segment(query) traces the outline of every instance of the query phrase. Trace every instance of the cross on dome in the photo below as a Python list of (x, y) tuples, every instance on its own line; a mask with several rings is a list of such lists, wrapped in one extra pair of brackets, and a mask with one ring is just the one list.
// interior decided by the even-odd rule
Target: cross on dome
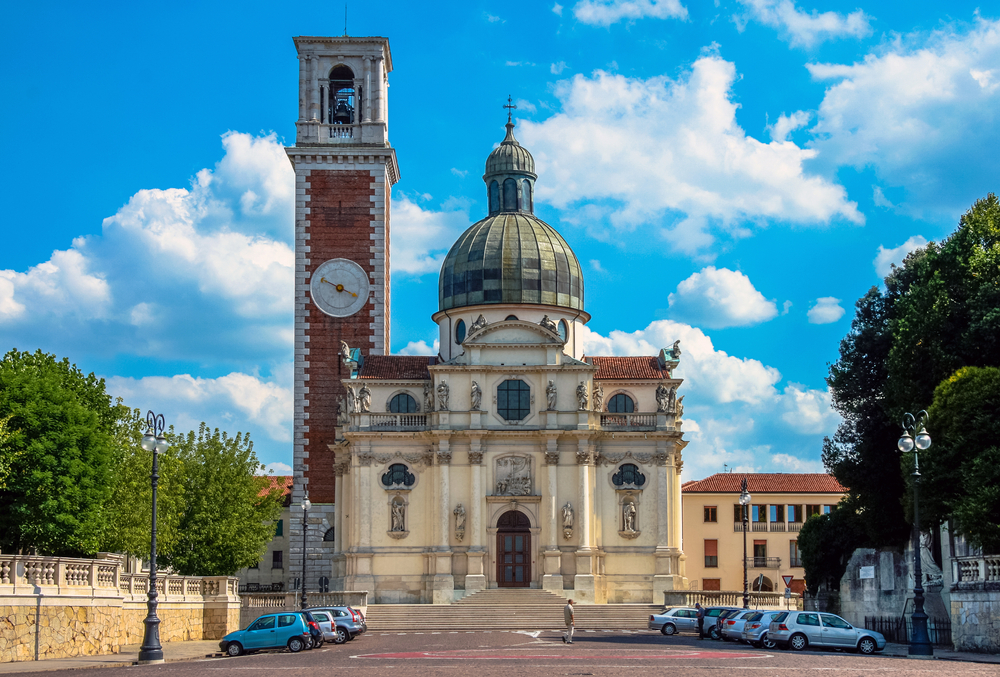
[(508, 110), (508, 124), (512, 124), (512, 110), (517, 108), (517, 106), (512, 104), (512, 99), (510, 95), (508, 97), (507, 104), (502, 107)]

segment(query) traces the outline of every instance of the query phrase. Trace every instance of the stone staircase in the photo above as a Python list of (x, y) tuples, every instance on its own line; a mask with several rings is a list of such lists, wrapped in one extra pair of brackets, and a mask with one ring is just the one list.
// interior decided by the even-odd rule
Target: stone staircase
[[(563, 608), (568, 600), (551, 592), (538, 589), (490, 589), (477, 592), (449, 605), (413, 604), (376, 604), (368, 606), (366, 618), (370, 631), (475, 630), (543, 630), (564, 628)], [(577, 604), (575, 610), (576, 628), (581, 629), (610, 630), (632, 630), (645, 629), (650, 614), (662, 612), (663, 607), (658, 605), (631, 604), (592, 605)]]

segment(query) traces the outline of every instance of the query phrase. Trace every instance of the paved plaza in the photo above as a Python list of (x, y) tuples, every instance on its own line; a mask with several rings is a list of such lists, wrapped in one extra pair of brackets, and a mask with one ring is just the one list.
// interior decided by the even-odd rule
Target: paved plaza
[[(313, 677), (318, 671), (349, 668), (355, 675), (474, 675), (481, 677), (508, 675), (617, 675), (626, 669), (632, 674), (649, 674), (666, 669), (683, 671), (684, 675), (717, 675), (721, 673), (768, 675), (820, 674), (825, 675), (940, 675), (947, 672), (949, 677), (999, 674), (999, 664), (942, 659), (918, 660), (889, 655), (863, 656), (833, 651), (763, 651), (732, 643), (701, 641), (692, 636), (667, 637), (648, 631), (578, 631), (574, 645), (562, 644), (560, 632), (550, 631), (439, 631), (392, 633), (373, 632), (344, 645), (324, 645), (321, 649), (294, 654), (279, 652), (233, 658), (196, 656), (207, 647), (205, 642), (190, 643), (188, 660), (175, 660), (159, 666), (125, 667), (120, 663), (127, 655), (106, 658), (120, 662), (116, 667), (101, 667), (95, 660), (85, 665), (61, 661), (1, 665), (0, 673), (59, 668), (90, 668), (80, 674), (90, 677), (119, 677), (124, 674), (212, 676), (268, 674), (272, 672), (291, 677), (298, 675)], [(182, 657), (181, 647), (168, 647), (167, 656)], [(999, 657), (966, 655), (974, 660), (996, 661)], [(894, 654), (904, 651), (902, 647), (889, 647)]]

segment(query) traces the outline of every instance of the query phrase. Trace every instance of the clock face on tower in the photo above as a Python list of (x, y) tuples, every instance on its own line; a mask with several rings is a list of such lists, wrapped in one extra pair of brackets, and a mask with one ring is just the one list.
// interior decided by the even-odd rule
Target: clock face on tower
[(325, 261), (312, 274), (310, 286), (311, 298), (321, 311), (333, 317), (345, 317), (355, 314), (365, 306), (368, 300), (370, 286), (367, 273), (354, 261), (339, 258)]

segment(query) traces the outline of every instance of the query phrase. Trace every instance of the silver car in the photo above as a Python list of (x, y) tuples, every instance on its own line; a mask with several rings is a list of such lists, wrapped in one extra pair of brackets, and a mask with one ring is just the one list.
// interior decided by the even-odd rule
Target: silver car
[(758, 613), (756, 610), (749, 610), (729, 616), (722, 621), (722, 639), (729, 641), (742, 641), (742, 635), (745, 623), (751, 617)]
[(800, 651), (811, 645), (825, 647), (855, 650), (863, 654), (871, 654), (884, 649), (886, 642), (884, 636), (877, 632), (855, 627), (839, 616), (827, 613), (794, 611), (781, 613), (773, 618), (769, 626), (768, 635), (778, 646)]
[(324, 640), (339, 644), (353, 639), (366, 631), (366, 624), (358, 620), (360, 613), (356, 611), (352, 615), (350, 607), (316, 607), (308, 610), (320, 627), (324, 636)]
[(778, 611), (765, 611), (756, 613), (747, 619), (744, 625), (741, 639), (752, 646), (759, 648), (774, 649), (777, 645), (768, 637), (768, 631), (771, 620), (775, 617), (784, 612)]
[(663, 614), (654, 614), (649, 617), (648, 626), (649, 630), (658, 630), (665, 635), (672, 635), (682, 631), (689, 632), (697, 632), (697, 612), (694, 608), (676, 607), (665, 610)]

